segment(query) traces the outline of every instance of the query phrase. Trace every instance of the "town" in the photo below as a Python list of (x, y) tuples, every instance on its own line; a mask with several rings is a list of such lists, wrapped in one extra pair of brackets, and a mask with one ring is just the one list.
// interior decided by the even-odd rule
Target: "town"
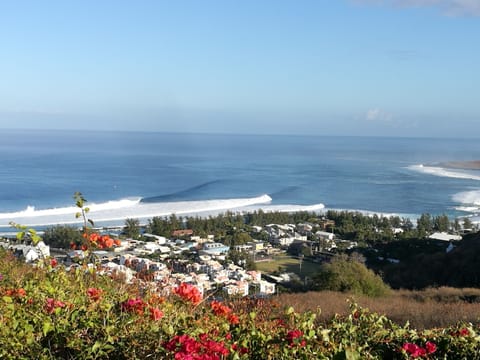
[[(44, 239), (35, 244), (27, 240), (33, 235), (26, 230), (21, 234), (27, 241), (19, 242), (17, 238), (3, 240), (0, 245), (10, 249), (30, 263), (48, 258), (55, 259), (55, 263), (64, 266), (67, 271), (84, 266), (97, 267), (99, 273), (149, 288), (165, 297), (182, 282), (195, 286), (204, 297), (211, 296), (216, 298), (253, 296), (266, 297), (276, 293), (279, 286), (288, 289), (288, 285), (297, 275), (280, 268), (275, 271), (260, 272), (263, 264), (274, 263), (277, 258), (296, 259), (301, 271), (302, 260), (318, 265), (339, 253), (358, 251), (365, 254), (373, 253), (376, 261), (397, 264), (401, 260), (382, 253), (369, 242), (341, 239), (338, 233), (350, 238), (342, 227), (350, 213), (331, 213), (326, 216), (306, 213), (292, 215), (261, 212), (247, 215), (227, 214), (203, 220), (198, 218), (178, 219), (173, 215), (169, 218), (154, 218), (142, 227), (137, 219), (126, 219), (125, 226), (97, 228), (88, 230), (96, 237), (112, 240), (108, 246), (98, 246), (88, 249), (72, 241), (72, 236), (81, 236), (80, 229), (57, 226), (40, 233)], [(384, 228), (374, 227), (374, 233), (380, 236), (387, 231), (396, 239), (413, 230), (408, 220), (398, 225), (398, 219), (354, 214), (356, 221), (364, 222), (367, 218), (372, 224), (381, 223)], [(445, 251), (452, 251), (455, 243), (463, 238), (459, 235), (432, 231), (437, 228), (444, 230), (439, 224), (439, 218), (431, 218), (429, 224), (428, 239), (444, 245)], [(424, 224), (420, 220), (414, 230), (417, 237)], [(218, 222), (210, 234), (205, 231), (209, 223)], [(271, 220), (284, 220), (277, 223), (265, 223)], [(379, 244), (390, 243), (384, 239)], [(197, 229), (188, 228), (189, 224)], [(451, 228), (447, 221), (446, 227)]]

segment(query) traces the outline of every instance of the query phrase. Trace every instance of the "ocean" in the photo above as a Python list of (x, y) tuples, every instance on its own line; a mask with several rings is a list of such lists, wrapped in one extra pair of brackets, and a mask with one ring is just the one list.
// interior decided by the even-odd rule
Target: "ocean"
[(8, 230), (10, 221), (36, 227), (60, 223), (76, 224), (73, 192), (82, 191), (91, 209), (89, 216), (99, 225), (122, 225), (126, 218), (139, 218), (143, 224), (152, 216), (181, 215), (206, 215), (229, 211), (250, 211), (256, 209), (290, 211), (354, 210), (414, 218), (423, 213), (446, 214), (451, 217), (470, 216), (475, 222), (480, 211), (480, 171), (442, 168), (438, 163), (455, 160), (463, 161), (480, 159), (480, 141), (473, 139), (398, 138), (372, 137), (231, 135), (129, 132), (18, 130), (2, 130), (0, 145), (0, 228)]

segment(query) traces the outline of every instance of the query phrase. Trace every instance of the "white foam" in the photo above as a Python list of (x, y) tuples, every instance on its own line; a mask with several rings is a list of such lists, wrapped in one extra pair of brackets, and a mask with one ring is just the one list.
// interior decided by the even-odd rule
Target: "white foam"
[(427, 166), (421, 164), (417, 165), (412, 165), (408, 167), (408, 169), (436, 176), (463, 179), (476, 180), (480, 180), (480, 176), (473, 174), (465, 172), (452, 171), (441, 167)]
[[(128, 218), (147, 219), (157, 216), (169, 216), (170, 214), (187, 215), (193, 215), (197, 213), (212, 212), (223, 212), (231, 210), (259, 204), (267, 204), (272, 201), (271, 197), (267, 195), (262, 195), (257, 197), (229, 199), (194, 201), (171, 202), (155, 203), (141, 203), (139, 199), (124, 199), (116, 201), (111, 201), (99, 204), (87, 204), (90, 210), (87, 216), (97, 223), (117, 221), (122, 221)], [(9, 222), (11, 221), (29, 226), (36, 226), (60, 224), (78, 224), (79, 220), (75, 218), (75, 214), (80, 210), (76, 207), (65, 207), (63, 208), (29, 211), (25, 211), (14, 213), (6, 213), (0, 214), (0, 226), (8, 226)]]
[(461, 204), (467, 205), (471, 205), (480, 206), (480, 190), (471, 190), (473, 191), (468, 191), (462, 192), (455, 194), (452, 196), (452, 200)]
[[(36, 210), (34, 206), (28, 206), (25, 210), (17, 212), (4, 213), (0, 213), (0, 220), (6, 219), (30, 217), (43, 217), (63, 215), (73, 215), (79, 211), (79, 208), (75, 206), (56, 208)], [(106, 210), (112, 210), (126, 208), (134, 206), (139, 204), (142, 198), (135, 198), (133, 199), (122, 199), (114, 201), (108, 201), (104, 203), (98, 203), (87, 204), (91, 212), (101, 211)]]
[(480, 211), (480, 207), (474, 206), (460, 206), (453, 208), (458, 211), (468, 212), (475, 213)]

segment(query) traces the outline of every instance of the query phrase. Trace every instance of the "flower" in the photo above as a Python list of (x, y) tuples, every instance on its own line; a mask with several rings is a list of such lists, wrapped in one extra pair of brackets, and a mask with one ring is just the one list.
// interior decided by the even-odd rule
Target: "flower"
[(55, 258), (52, 258), (50, 261), (50, 266), (53, 268), (57, 266), (58, 262)]
[(200, 303), (202, 299), (202, 296), (198, 288), (190, 284), (185, 283), (181, 283), (178, 287), (173, 290), (174, 293), (178, 295), (184, 299), (188, 301), (191, 301), (195, 305)]
[(150, 310), (150, 318), (155, 321), (157, 321), (161, 319), (164, 315), (162, 311), (156, 307), (151, 307)]
[(215, 315), (220, 316), (225, 316), (231, 313), (232, 309), (218, 301), (212, 301), (210, 304), (211, 308)]
[(99, 301), (103, 292), (103, 290), (102, 289), (94, 288), (88, 288), (87, 290), (87, 294), (90, 299), (94, 301)]
[(47, 298), (46, 301), (44, 308), (47, 313), (51, 314), (58, 308), (63, 308), (67, 305), (63, 302), (52, 298)]
[[(403, 350), (407, 352), (412, 358), (415, 358), (426, 355), (427, 354), (427, 350), (413, 343), (405, 343), (402, 347)], [(436, 351), (436, 346), (435, 349)]]
[(302, 331), (296, 329), (288, 332), (286, 338), (289, 343), (290, 348), (291, 347), (298, 346), (306, 346), (306, 342), (303, 338), (302, 340), (303, 335), (304, 335)]
[(428, 341), (425, 345), (426, 350), (427, 354), (431, 354), (435, 352), (437, 349), (436, 344), (432, 342)]
[(136, 299), (129, 299), (121, 303), (121, 309), (122, 311), (131, 312), (135, 312), (139, 314), (142, 314), (144, 310), (146, 304), (144, 303), (142, 299), (138, 298), (134, 298)]
[(230, 323), (230, 324), (234, 325), (238, 325), (240, 321), (239, 322), (239, 317), (237, 315), (233, 314), (229, 314), (227, 317), (227, 318)]
[(175, 353), (174, 358), (180, 360), (220, 360), (224, 356), (228, 355), (229, 351), (223, 342), (219, 342), (209, 339), (207, 334), (201, 334), (199, 337), (200, 342), (194, 338), (187, 335), (176, 335), (169, 341), (163, 344), (163, 347), (167, 350)]

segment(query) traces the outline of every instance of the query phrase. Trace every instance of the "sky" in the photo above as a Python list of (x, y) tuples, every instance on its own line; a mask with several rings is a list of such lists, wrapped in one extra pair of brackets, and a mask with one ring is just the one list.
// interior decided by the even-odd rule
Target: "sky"
[(480, 0), (226, 0), (218, 1), (106, 0), (58, 1), (17, 0), (0, 2), (0, 129), (27, 128), (226, 133), (455, 137), (476, 137), (480, 132)]

